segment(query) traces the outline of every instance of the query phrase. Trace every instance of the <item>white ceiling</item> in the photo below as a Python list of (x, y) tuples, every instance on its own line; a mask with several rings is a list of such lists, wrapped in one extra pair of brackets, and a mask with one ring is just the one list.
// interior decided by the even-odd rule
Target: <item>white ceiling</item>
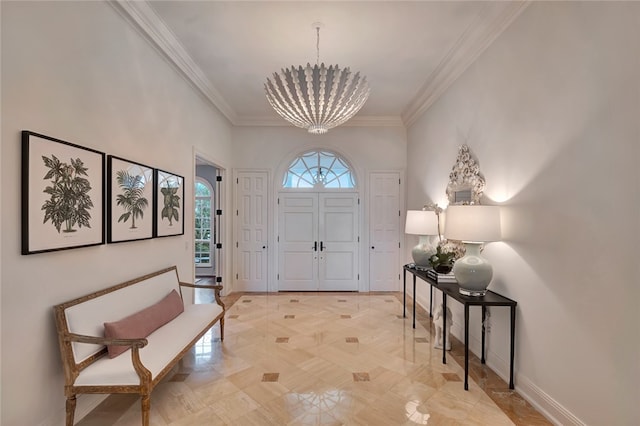
[(527, 1), (500, 2), (496, 1), (283, 1), (119, 1), (115, 6), (151, 39), (199, 90), (235, 125), (287, 125), (272, 109), (264, 94), (265, 79), (282, 68), (316, 63), (316, 33), (312, 23), (319, 21), (323, 24), (320, 34), (320, 62), (348, 67), (366, 76), (371, 88), (370, 98), (352, 121), (351, 125), (407, 125), (428, 107), (527, 6)]

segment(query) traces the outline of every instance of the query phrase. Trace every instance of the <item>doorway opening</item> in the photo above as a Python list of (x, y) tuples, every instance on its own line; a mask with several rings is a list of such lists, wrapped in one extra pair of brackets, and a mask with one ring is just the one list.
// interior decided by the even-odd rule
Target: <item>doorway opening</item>
[[(193, 202), (194, 210), (193, 247), (195, 275), (195, 283), (200, 284), (213, 285), (222, 283), (222, 264), (223, 255), (222, 232), (222, 184), (224, 170), (196, 153), (195, 160), (194, 198)], [(195, 303), (215, 303), (213, 292), (209, 290), (202, 290), (196, 289), (194, 293)]]

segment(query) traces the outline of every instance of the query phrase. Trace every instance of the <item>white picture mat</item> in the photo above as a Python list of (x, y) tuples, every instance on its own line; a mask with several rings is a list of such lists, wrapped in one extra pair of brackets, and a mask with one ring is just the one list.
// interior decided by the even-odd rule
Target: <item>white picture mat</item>
[[(49, 250), (94, 244), (101, 244), (103, 240), (104, 201), (103, 196), (103, 158), (101, 154), (83, 149), (30, 134), (29, 141), (28, 176), (29, 188), (28, 199), (29, 207), (27, 212), (29, 227), (29, 234), (28, 243), (30, 252)], [(46, 187), (52, 185), (51, 180), (43, 178), (49, 170), (45, 165), (42, 155), (52, 159), (52, 155), (56, 156), (60, 162), (70, 164), (72, 159), (81, 158), (88, 171), (89, 176), (83, 176), (91, 182), (91, 188), (88, 194), (93, 204), (89, 211), (91, 215), (90, 228), (74, 226), (75, 232), (64, 232), (64, 224), (59, 232), (50, 220), (43, 224), (45, 213), (42, 207), (51, 196), (43, 192)]]
[[(184, 233), (184, 222), (183, 218), (184, 212), (184, 179), (180, 176), (167, 172), (161, 170), (157, 170), (157, 182), (158, 188), (156, 204), (157, 236), (162, 236), (179, 235)], [(164, 197), (161, 191), (161, 188), (169, 186), (178, 188), (177, 194), (180, 198), (179, 203), (181, 204), (177, 208), (179, 212), (179, 217), (177, 221), (173, 218), (171, 226), (168, 219), (169, 218), (162, 218), (162, 211), (164, 207)]]
[[(114, 242), (127, 241), (139, 239), (151, 238), (153, 233), (153, 169), (146, 166), (120, 159), (115, 157), (111, 157), (111, 179), (110, 186), (111, 190), (109, 196), (111, 197), (110, 228), (110, 242)], [(144, 208), (142, 217), (135, 217), (135, 228), (132, 228), (133, 221), (131, 215), (126, 222), (118, 220), (123, 214), (127, 212), (123, 206), (117, 204), (117, 195), (122, 193), (123, 189), (117, 184), (117, 171), (125, 170), (132, 176), (141, 176), (144, 183), (143, 197), (147, 199), (148, 205)]]

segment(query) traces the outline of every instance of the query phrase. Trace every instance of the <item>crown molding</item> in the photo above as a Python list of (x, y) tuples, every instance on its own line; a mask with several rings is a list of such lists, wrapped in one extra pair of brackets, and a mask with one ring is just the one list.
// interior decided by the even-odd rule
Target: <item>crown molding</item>
[(235, 112), (226, 101), (187, 52), (177, 38), (153, 9), (147, 1), (127, 0), (112, 0), (108, 2), (138, 30), (151, 41), (153, 45), (173, 63), (181, 72), (186, 79), (216, 108), (234, 125), (239, 121)]
[[(352, 118), (341, 126), (366, 127), (385, 127), (410, 126), (423, 114), (478, 57), (526, 8), (532, 0), (519, 0), (507, 2), (488, 2), (482, 9), (476, 18), (455, 43), (422, 87), (409, 105), (400, 116), (365, 116)], [(239, 117), (187, 52), (177, 38), (146, 0), (109, 0), (108, 2), (137, 30), (176, 67), (187, 80), (198, 91), (235, 126), (290, 126), (279, 117), (264, 116), (260, 117)]]
[(530, 4), (532, 0), (520, 0), (509, 2), (489, 2), (482, 9), (474, 21), (465, 31), (451, 48), (447, 54), (431, 74), (416, 96), (409, 105), (402, 113), (402, 120), (407, 127), (414, 123), (428, 108), (434, 104), (451, 85), (484, 51)]
[[(357, 116), (340, 125), (340, 127), (404, 127), (404, 124), (400, 116)], [(294, 126), (282, 118), (277, 116), (256, 116), (252, 117), (243, 117), (238, 119), (237, 123), (233, 124), (238, 126), (259, 127), (257, 126), (272, 127), (292, 127)]]

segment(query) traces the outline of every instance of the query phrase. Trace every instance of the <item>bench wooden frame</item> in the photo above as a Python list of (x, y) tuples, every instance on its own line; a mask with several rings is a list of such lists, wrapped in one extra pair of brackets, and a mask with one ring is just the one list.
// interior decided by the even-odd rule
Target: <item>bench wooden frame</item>
[[(148, 426), (150, 418), (150, 395), (155, 386), (163, 379), (191, 348), (216, 322), (220, 321), (220, 339), (224, 341), (224, 321), (225, 307), (220, 297), (222, 285), (198, 285), (179, 281), (176, 265), (96, 292), (55, 306), (54, 311), (59, 343), (65, 376), (66, 416), (66, 426), (73, 426), (76, 404), (76, 395), (81, 394), (99, 394), (132, 393), (141, 395), (142, 419), (142, 426)], [(148, 344), (147, 338), (133, 339), (109, 339), (99, 336), (90, 336), (75, 334), (69, 331), (65, 310), (71, 307), (139, 283), (172, 270), (175, 272), (182, 298), (182, 288), (207, 289), (214, 290), (216, 303), (222, 307), (222, 312), (197, 334), (183, 350), (164, 367), (160, 373), (153, 378), (151, 372), (142, 364), (139, 351)], [(121, 386), (107, 385), (79, 386), (75, 385), (75, 381), (82, 370), (107, 355), (107, 345), (129, 346), (131, 361), (140, 381), (139, 385), (129, 385)], [(76, 362), (72, 346), (73, 342), (105, 345), (102, 349), (80, 362)], [(127, 356), (126, 352), (120, 356)]]

